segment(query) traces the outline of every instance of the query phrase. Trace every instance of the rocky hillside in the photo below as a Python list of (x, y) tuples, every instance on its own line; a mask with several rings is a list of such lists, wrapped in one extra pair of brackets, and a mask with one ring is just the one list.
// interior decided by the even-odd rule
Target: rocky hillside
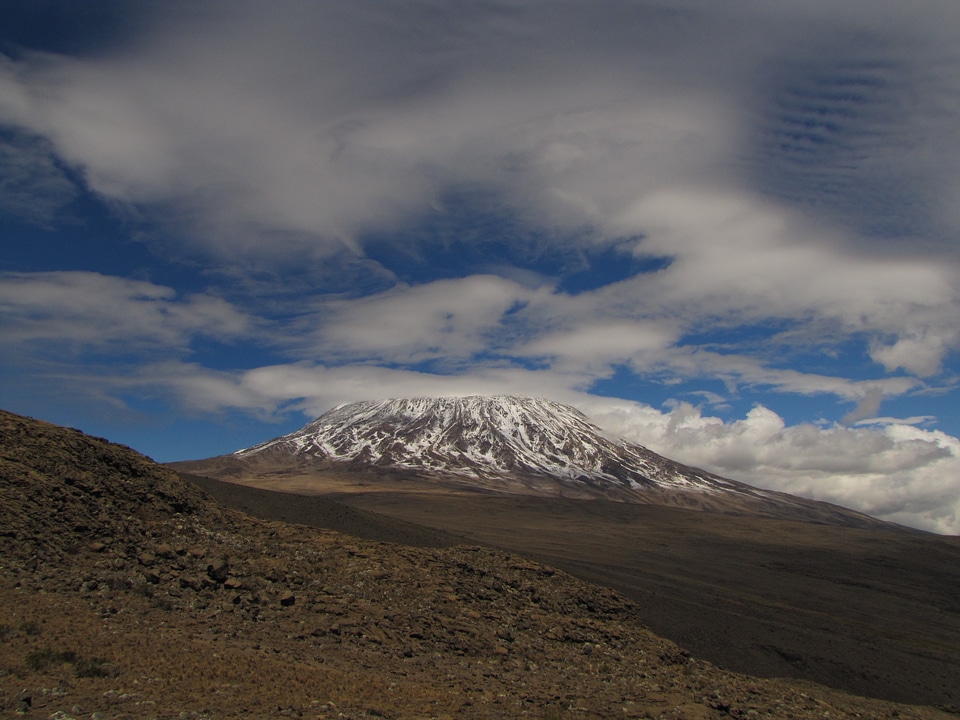
[(949, 718), (944, 712), (858, 698), (811, 685), (758, 680), (718, 670), (649, 632), (634, 606), (615, 592), (580, 582), (563, 573), (501, 552), (468, 546), (428, 549), (360, 540), (334, 532), (259, 520), (223, 508), (172, 472), (123, 447), (23, 417), (0, 412), (0, 499), (4, 512), (0, 535), (0, 713), (45, 718), (230, 718), (234, 717), (549, 718), (660, 717), (664, 718), (853, 717)]

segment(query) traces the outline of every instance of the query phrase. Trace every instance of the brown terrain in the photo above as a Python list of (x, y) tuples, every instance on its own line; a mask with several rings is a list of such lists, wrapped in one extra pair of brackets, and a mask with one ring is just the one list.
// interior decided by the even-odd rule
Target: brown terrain
[[(560, 502), (542, 513), (496, 496), (389, 493), (363, 479), (346, 504), (327, 497), (285, 495), (201, 480), (192, 483), (131, 450), (73, 431), (0, 411), (0, 714), (48, 718), (259, 718), (272, 717), (505, 718), (807, 718), (838, 717), (947, 719), (955, 716), (952, 701), (909, 705), (867, 698), (797, 679), (759, 679), (720, 668), (654, 633), (647, 625), (649, 607), (605, 586), (581, 580), (555, 566), (587, 558), (585, 576), (598, 569), (599, 533), (581, 535), (591, 517)], [(651, 532), (634, 545), (631, 556), (648, 556), (656, 593), (665, 592), (672, 558), (697, 556), (705, 548), (669, 535), (670, 520), (655, 521), (656, 508), (630, 508), (653, 515), (619, 519), (629, 533), (648, 523)], [(940, 644), (920, 649), (930, 655), (956, 658), (957, 545), (940, 537), (920, 549), (955, 563), (939, 577), (946, 586), (928, 588), (928, 606), (954, 600), (941, 611)], [(753, 533), (755, 546), (777, 542), (799, 578), (825, 572), (811, 561), (830, 544), (798, 531), (815, 550), (805, 555), (783, 526), (743, 527), (714, 553), (734, 552)], [(531, 555), (556, 555), (563, 563), (546, 564), (478, 542), (486, 532), (508, 545), (539, 537)], [(722, 599), (721, 582), (704, 577), (701, 603), (737, 602), (750, 592)], [(613, 507), (581, 502), (613, 528)], [(673, 511), (689, 531), (708, 514)], [(898, 593), (905, 559), (889, 556)], [(587, 544), (579, 550), (563, 547), (567, 530)], [(428, 528), (417, 514), (451, 513)], [(910, 609), (923, 587), (897, 600)], [(764, 602), (775, 616), (773, 600), (743, 605), (745, 615)], [(894, 546), (878, 536), (881, 558)], [(341, 478), (332, 483), (343, 493), (353, 480)], [(630, 564), (622, 557), (607, 583)], [(198, 486), (208, 487), (228, 502), (219, 502)], [(860, 587), (865, 599), (885, 594)], [(678, 588), (690, 579), (677, 568)], [(862, 625), (865, 640), (876, 629)], [(787, 536), (765, 537), (770, 528)], [(865, 641), (863, 655), (877, 651)], [(568, 527), (549, 528), (555, 518)], [(927, 536), (893, 533), (914, 540)]]
[(313, 472), (305, 473), (268, 473), (229, 483), (193, 478), (221, 501), (260, 516), (328, 527), (377, 539), (384, 516), (448, 533), (465, 541), (505, 549), (619, 591), (636, 603), (647, 625), (700, 657), (728, 669), (766, 677), (791, 677), (810, 680), (850, 692), (899, 701), (956, 707), (960, 698), (960, 539), (894, 529), (863, 529), (612, 502), (523, 497), (460, 492), (384, 471), (360, 473)]

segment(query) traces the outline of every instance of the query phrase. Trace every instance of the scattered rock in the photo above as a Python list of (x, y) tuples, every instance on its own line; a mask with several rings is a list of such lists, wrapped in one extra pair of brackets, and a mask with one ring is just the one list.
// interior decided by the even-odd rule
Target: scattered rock
[(202, 579), (192, 576), (181, 575), (179, 578), (179, 584), (181, 588), (196, 591), (201, 590), (203, 586)]
[[(40, 717), (320, 717), (547, 718), (795, 718), (909, 717), (913, 720), (942, 720), (948, 716), (932, 708), (902, 706), (843, 694), (807, 683), (754, 679), (717, 669), (648, 631), (637, 608), (620, 595), (497, 550), (464, 546), (433, 550), (367, 542), (308, 527), (260, 522), (217, 505), (171, 473), (128, 450), (67, 431), (0, 413), (0, 505), (6, 513), (0, 579), (3, 631), (0, 638), (0, 710)], [(96, 519), (98, 544), (73, 528), (93, 525)]]
[(228, 578), (230, 567), (226, 559), (221, 559), (213, 563), (212, 563), (207, 566), (207, 575), (213, 580), (218, 583), (224, 583)]

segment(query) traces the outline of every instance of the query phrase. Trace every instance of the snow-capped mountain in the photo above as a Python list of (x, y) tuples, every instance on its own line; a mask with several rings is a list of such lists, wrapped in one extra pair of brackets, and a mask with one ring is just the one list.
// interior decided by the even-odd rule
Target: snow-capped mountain
[(879, 522), (843, 508), (756, 488), (671, 461), (637, 444), (613, 440), (574, 408), (544, 399), (510, 396), (473, 396), (463, 397), (396, 399), (360, 402), (338, 406), (298, 431), (234, 453), (233, 460), (270, 466), (378, 468), (484, 491), (578, 498), (596, 498), (732, 512), (745, 512), (801, 519), (871, 525)]
[(515, 476), (542, 476), (575, 487), (582, 485), (628, 490), (657, 487), (712, 490), (719, 479), (711, 479), (704, 473), (685, 473), (670, 469), (657, 456), (640, 446), (613, 442), (576, 409), (543, 399), (507, 396), (397, 399), (361, 402), (338, 406), (294, 433), (234, 453), (241, 459), (267, 452), (327, 460), (437, 474), (464, 476), (481, 484)]

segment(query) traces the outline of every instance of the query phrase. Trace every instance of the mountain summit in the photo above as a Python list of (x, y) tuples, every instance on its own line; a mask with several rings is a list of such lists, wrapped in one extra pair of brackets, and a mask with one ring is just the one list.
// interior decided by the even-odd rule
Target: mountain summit
[(575, 408), (544, 399), (512, 396), (471, 396), (367, 401), (338, 406), (297, 431), (232, 454), (235, 461), (263, 466), (364, 469), (375, 468), (481, 491), (588, 499), (604, 498), (624, 502), (677, 506), (702, 510), (756, 514), (838, 524), (864, 526), (882, 524), (871, 518), (839, 507), (753, 487), (669, 460), (638, 444), (612, 440)]

